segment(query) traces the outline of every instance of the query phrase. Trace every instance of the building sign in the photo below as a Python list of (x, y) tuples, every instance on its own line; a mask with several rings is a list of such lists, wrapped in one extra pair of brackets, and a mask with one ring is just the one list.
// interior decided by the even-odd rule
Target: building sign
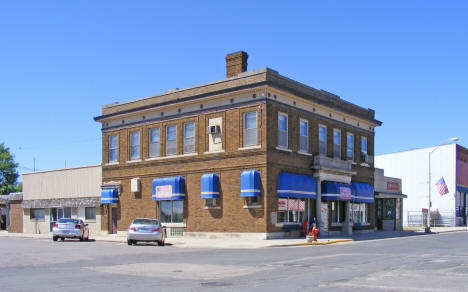
[(387, 190), (395, 191), (399, 191), (399, 183), (397, 182), (387, 182)]
[(346, 200), (352, 199), (351, 198), (351, 189), (348, 187), (340, 187), (340, 198)]
[(172, 197), (172, 185), (164, 185), (160, 186), (156, 186), (155, 189), (155, 197), (158, 199), (167, 199)]
[(280, 198), (282, 199), (278, 199), (278, 211), (287, 211), (287, 199), (284, 199)]

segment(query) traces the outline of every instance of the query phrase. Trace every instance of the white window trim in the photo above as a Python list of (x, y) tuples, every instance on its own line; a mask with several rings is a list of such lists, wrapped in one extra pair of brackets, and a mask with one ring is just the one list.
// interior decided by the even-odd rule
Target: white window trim
[[(130, 161), (139, 160), (141, 161), (141, 134), (139, 130), (135, 130), (137, 131), (130, 131), (129, 135), (130, 137), (129, 141), (130, 143), (129, 145), (130, 149), (129, 158)], [(131, 155), (131, 151), (132, 147), (136, 147), (136, 145), (132, 145), (132, 138), (131, 138), (133, 133), (138, 133), (138, 143), (139, 153), (138, 157), (132, 158)]]
[(171, 155), (167, 156), (155, 157), (144, 159), (144, 161), (155, 161), (160, 160), (173, 159), (177, 158), (193, 156), (197, 156), (198, 154), (197, 152), (193, 152), (193, 153), (184, 154), (180, 155)]
[(223, 150), (209, 151), (204, 152), (203, 154), (212, 154), (223, 153), (225, 152), (224, 148)]
[[(309, 130), (309, 121), (305, 119), (300, 118), (299, 123), (299, 149), (298, 153), (309, 153), (310, 148), (309, 141), (310, 143)], [(304, 151), (304, 150), (300, 148), (300, 139), (301, 135), (303, 137), (307, 137), (307, 150)], [(305, 122), (307, 126), (307, 132), (306, 130), (307, 136), (303, 136), (300, 134), (301, 130), (301, 122)]]
[[(354, 163), (355, 157), (354, 153), (355, 135), (353, 133), (349, 132), (347, 132), (346, 137), (346, 160), (351, 161), (353, 161)], [(349, 148), (348, 141), (348, 135), (351, 135), (353, 138), (352, 153), (352, 157), (353, 158), (349, 159), (348, 154), (348, 146)]]
[(282, 151), (288, 152), (292, 152), (292, 149), (285, 148), (280, 146), (277, 146), (276, 149)]
[[(321, 155), (327, 156), (328, 151), (327, 142), (327, 126), (322, 124), (319, 124), (318, 127), (318, 140), (319, 146), (318, 144), (319, 152), (318, 150), (320, 156)], [(325, 154), (320, 153), (320, 129), (322, 126), (325, 130)]]
[(117, 161), (113, 161), (115, 162), (110, 162), (105, 164), (105, 166), (117, 165), (120, 163)]
[[(174, 157), (172, 156), (177, 156), (178, 149), (177, 137), (178, 133), (177, 124), (171, 124), (165, 126), (165, 154), (166, 158), (168, 156)], [(168, 144), (168, 140), (169, 142), (167, 132), (168, 134), (168, 128), (172, 126), (176, 127), (175, 128), (175, 147), (176, 149), (175, 154), (171, 154), (169, 155), (167, 154)], [(169, 141), (174, 141), (172, 140), (171, 140)]]
[[(342, 143), (341, 142), (342, 139), (341, 134), (341, 129), (335, 128), (333, 130), (333, 158), (342, 159), (341, 150)], [(340, 142), (339, 144), (335, 144), (335, 132), (339, 132)], [(339, 157), (336, 157), (335, 154), (335, 146), (339, 145)]]
[[(283, 112), (278, 112), (278, 119), (277, 130), (278, 134), (277, 149), (279, 148), (284, 149), (289, 149), (288, 146), (289, 146), (288, 139), (289, 131), (288, 122), (289, 124), (288, 114)], [(279, 124), (279, 118), (280, 116), (284, 116), (286, 119), (286, 145), (279, 145), (279, 131), (280, 133)]]
[[(196, 136), (197, 138), (196, 131), (196, 124), (194, 121), (191, 121), (183, 123), (183, 143), (182, 147), (183, 151), (183, 154), (188, 154), (197, 152), (196, 141), (197, 143)], [(185, 136), (186, 132), (185, 128), (186, 124), (190, 124), (191, 122), (194, 126), (194, 136), (190, 138), (186, 138)], [(194, 143), (194, 151), (192, 152), (185, 152), (184, 150), (186, 143), (186, 139), (192, 139), (193, 137)]]
[[(242, 134), (243, 142), (242, 140), (243, 147), (240, 148), (247, 148), (257, 146), (259, 141), (258, 136), (258, 111), (254, 110), (254, 111), (243, 112), (242, 116), (243, 122), (243, 129)], [(255, 113), (256, 119), (256, 126), (255, 128), (257, 131), (257, 135), (256, 140), (257, 140), (255, 145), (249, 145), (245, 146), (245, 142), (244, 138), (245, 134), (245, 130), (251, 129), (255, 129), (254, 128), (246, 128), (245, 117), (248, 113), (249, 115), (251, 113)]]
[(313, 156), (313, 154), (308, 152), (298, 151), (297, 153), (302, 155), (309, 156)]
[[(108, 154), (107, 161), (108, 159), (108, 164), (114, 163), (118, 163), (119, 159), (119, 139), (118, 135), (109, 135), (108, 138)], [(117, 140), (117, 145), (115, 149), (117, 150), (116, 156), (116, 160), (110, 161), (110, 149), (111, 151), (110, 144), (110, 138), (115, 136)]]
[[(152, 127), (154, 128), (149, 128), (148, 133), (148, 156), (149, 158), (153, 158), (160, 157), (161, 155), (161, 128), (159, 127)], [(151, 144), (157, 144), (155, 143), (151, 143), (151, 131), (157, 129), (158, 129), (158, 131), (159, 141), (157, 142), (159, 145), (159, 151), (158, 156), (150, 156), (150, 148)]]

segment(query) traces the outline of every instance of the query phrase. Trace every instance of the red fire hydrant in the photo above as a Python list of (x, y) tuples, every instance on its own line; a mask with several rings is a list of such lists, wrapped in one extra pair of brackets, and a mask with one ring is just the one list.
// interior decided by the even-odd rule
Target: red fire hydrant
[(319, 230), (316, 226), (315, 223), (312, 229), (312, 234), (314, 243), (315, 242), (317, 242), (317, 237)]

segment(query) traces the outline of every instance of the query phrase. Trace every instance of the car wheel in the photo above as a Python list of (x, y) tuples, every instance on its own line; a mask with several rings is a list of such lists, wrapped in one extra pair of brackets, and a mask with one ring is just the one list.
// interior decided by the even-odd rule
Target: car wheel
[(61, 241), (65, 241), (65, 238), (62, 237), (61, 239), (60, 237)]
[(133, 243), (132, 240), (127, 240), (127, 244), (130, 245), (134, 244)]
[(79, 240), (82, 241), (84, 240), (84, 232), (80, 238), (79, 236)]
[(58, 237), (57, 236), (53, 236), (53, 241), (57, 241), (58, 239)]
[(158, 246), (164, 246), (165, 244), (165, 242), (163, 241), (158, 241)]

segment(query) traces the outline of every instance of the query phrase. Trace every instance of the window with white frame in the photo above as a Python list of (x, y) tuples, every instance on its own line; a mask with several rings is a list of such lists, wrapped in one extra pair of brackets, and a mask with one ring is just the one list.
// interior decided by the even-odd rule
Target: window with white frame
[(195, 123), (193, 122), (189, 122), (184, 124), (184, 132), (183, 151), (185, 153), (191, 153), (195, 152)]
[(170, 126), (166, 126), (166, 156), (175, 155), (177, 154), (177, 126), (175, 125), (168, 125)]
[(256, 145), (258, 144), (257, 139), (258, 141), (257, 128), (257, 111), (252, 111), (254, 112), (250, 112), (244, 113), (243, 118), (244, 123), (243, 124), (243, 147)]
[(347, 149), (346, 153), (347, 157), (347, 160), (354, 161), (354, 135), (351, 133), (347, 133)]
[(164, 223), (183, 223), (183, 219), (184, 201), (182, 200), (161, 200), (160, 202), (159, 200), (160, 208), (160, 221)]
[(130, 159), (132, 160), (141, 158), (140, 157), (140, 132), (138, 131), (132, 131), (134, 132), (130, 132)]
[(345, 219), (345, 213), (346, 203), (343, 201), (331, 201), (331, 215), (332, 223), (342, 223)]
[(285, 148), (289, 147), (288, 146), (288, 118), (287, 114), (282, 113), (278, 113), (278, 147)]
[(364, 203), (353, 203), (352, 206), (352, 218), (354, 223), (367, 223), (368, 221), (368, 204)]
[(109, 156), (108, 158), (109, 162), (117, 162), (118, 160), (118, 136), (116, 135), (110, 135), (108, 139), (108, 148)]
[(333, 129), (333, 157), (337, 159), (341, 159), (341, 131), (338, 129)]
[(85, 220), (96, 220), (96, 208), (94, 207), (85, 207)]
[(160, 155), (160, 129), (158, 128), (153, 128), (149, 130), (149, 157), (159, 157)]
[(309, 151), (309, 146), (308, 121), (306, 120), (300, 119), (300, 126), (299, 124), (300, 132), (300, 136), (299, 140), (300, 151), (308, 153)]
[(319, 155), (323, 155), (326, 156), (327, 154), (327, 139), (326, 126), (322, 125), (319, 125), (319, 134), (318, 132), (319, 140)]
[(361, 137), (361, 162), (369, 163), (368, 154), (368, 148), (367, 137)]
[(289, 197), (287, 198), (278, 198), (277, 223), (300, 223), (306, 220), (306, 198), (295, 198)]

